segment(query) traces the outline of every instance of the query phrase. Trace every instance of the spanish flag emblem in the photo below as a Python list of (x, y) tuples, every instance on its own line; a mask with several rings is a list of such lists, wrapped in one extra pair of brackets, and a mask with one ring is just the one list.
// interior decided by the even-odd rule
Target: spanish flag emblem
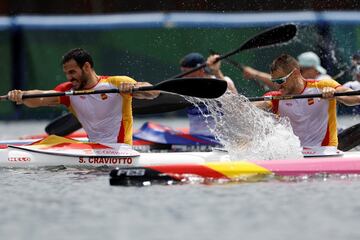
[(308, 101), (308, 105), (311, 105), (315, 103), (315, 102), (313, 98), (309, 98)]
[(100, 95), (102, 100), (105, 100), (109, 97), (104, 93), (103, 93)]

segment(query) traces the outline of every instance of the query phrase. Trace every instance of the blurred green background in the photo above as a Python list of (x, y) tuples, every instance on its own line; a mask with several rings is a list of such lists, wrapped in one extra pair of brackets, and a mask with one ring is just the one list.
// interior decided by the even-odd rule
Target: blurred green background
[[(260, 23), (255, 26), (227, 27), (196, 26), (192, 27), (146, 27), (128, 28), (130, 27), (84, 29), (74, 28), (21, 28), (18, 37), (21, 47), (11, 49), (13, 42), (11, 29), (5, 29), (1, 31), (0, 46), (1, 58), (0, 71), (1, 79), (0, 90), (3, 95), (14, 86), (12, 71), (22, 71), (16, 75), (22, 89), (52, 89), (58, 84), (66, 80), (60, 64), (61, 56), (70, 49), (77, 47), (82, 47), (89, 51), (94, 59), (96, 72), (100, 75), (125, 75), (130, 76), (139, 81), (159, 82), (179, 73), (179, 60), (188, 53), (196, 51), (208, 56), (210, 48), (220, 53), (225, 53), (237, 48), (249, 38), (268, 28), (270, 26), (264, 22), (262, 27)], [(295, 57), (305, 51), (313, 51), (322, 54), (323, 65), (327, 68), (330, 74), (335, 75), (349, 64), (349, 58), (354, 51), (360, 48), (360, 25), (354, 24), (340, 24), (332, 23), (328, 25), (310, 23), (300, 24), (297, 38), (288, 44), (262, 49), (258, 49), (245, 51), (231, 57), (231, 59), (267, 72), (268, 67), (272, 60), (282, 53), (289, 53)], [(0, 109), (0, 119), (54, 118), (62, 112), (65, 108), (44, 108), (32, 109), (3, 102)], [(246, 96), (258, 96), (263, 94), (264, 90), (256, 82), (243, 79), (241, 71), (223, 61), (222, 68), (224, 73), (233, 79), (240, 93)], [(14, 66), (13, 59), (14, 55), (20, 57), (21, 64)], [(337, 80), (341, 83), (351, 79), (347, 74)], [(324, 28), (327, 35), (325, 40), (323, 32)]]

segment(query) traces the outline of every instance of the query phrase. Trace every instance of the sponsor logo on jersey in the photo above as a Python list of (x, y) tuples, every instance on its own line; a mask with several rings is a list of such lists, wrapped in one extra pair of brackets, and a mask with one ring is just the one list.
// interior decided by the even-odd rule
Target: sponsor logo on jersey
[(100, 95), (102, 100), (105, 100), (109, 97), (104, 93)]

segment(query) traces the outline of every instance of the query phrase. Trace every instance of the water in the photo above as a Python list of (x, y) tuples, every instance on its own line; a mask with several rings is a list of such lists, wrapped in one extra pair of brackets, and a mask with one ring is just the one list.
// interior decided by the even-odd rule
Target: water
[(249, 102), (244, 96), (227, 93), (215, 100), (211, 99), (205, 99), (185, 97), (202, 111), (201, 105), (205, 105), (210, 114), (203, 114), (213, 134), (224, 146), (229, 153), (231, 159), (265, 160), (278, 159), (296, 159), (302, 157), (299, 138), (293, 133), (290, 123), (287, 118), (278, 119), (276, 115), (257, 108), (254, 104)]
[[(110, 185), (107, 171), (89, 173), (74, 169), (54, 171), (42, 170), (18, 170), (0, 169), (0, 239), (34, 239), (38, 240), (53, 239), (87, 239), (130, 239), (145, 240), (194, 239), (198, 240), (221, 239), (329, 239), (356, 239), (360, 237), (358, 227), (360, 216), (360, 204), (358, 190), (360, 186), (359, 178), (348, 179), (330, 178), (306, 179), (302, 181), (283, 181), (274, 180), (265, 182), (218, 185), (187, 185), (138, 187), (115, 187)], [(47, 122), (29, 122), (26, 126), (22, 123), (0, 124), (2, 136), (39, 133)], [(346, 127), (353, 120), (345, 119), (340, 124)], [(184, 124), (183, 120), (176, 124)]]

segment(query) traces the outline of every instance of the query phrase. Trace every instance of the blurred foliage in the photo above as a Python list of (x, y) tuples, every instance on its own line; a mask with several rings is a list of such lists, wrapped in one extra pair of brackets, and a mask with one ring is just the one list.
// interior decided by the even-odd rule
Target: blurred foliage
[[(154, 28), (87, 30), (58, 30), (26, 29), (22, 31), (23, 55), (24, 69), (15, 66), (16, 71), (23, 71), (23, 89), (52, 89), (58, 84), (66, 80), (60, 64), (61, 56), (70, 49), (78, 47), (84, 48), (90, 52), (94, 59), (96, 72), (100, 75), (128, 75), (139, 81), (159, 82), (179, 73), (179, 60), (189, 52), (199, 52), (206, 56), (208, 56), (210, 48), (220, 53), (226, 53), (237, 48), (248, 39), (263, 31), (266, 27), (220, 28), (170, 28)], [(287, 44), (261, 49), (247, 50), (231, 57), (231, 59), (267, 72), (269, 65), (273, 59), (282, 53), (289, 53), (295, 57), (302, 52), (310, 50), (319, 53), (321, 48), (328, 47), (328, 41), (318, 34), (318, 26), (308, 25), (299, 26), (299, 31), (296, 39)], [(332, 48), (327, 54), (332, 56), (322, 56), (322, 59), (330, 59), (332, 68), (328, 72), (335, 74), (349, 64), (349, 55), (360, 47), (360, 27), (353, 25), (330, 26)], [(11, 70), (10, 31), (2, 31), (2, 38), (0, 38), (0, 48), (2, 55), (2, 64), (0, 64), (1, 83), (0, 87), (2, 93), (6, 93), (11, 87)], [(243, 79), (241, 71), (223, 61), (222, 68), (224, 73), (233, 79), (240, 93), (249, 96), (258, 96), (263, 94), (264, 90), (256, 82)], [(1, 118), (15, 117), (22, 118), (53, 118), (65, 109), (50, 109), (48, 108), (30, 109), (21, 107), (21, 115), (16, 116), (10, 103), (1, 103)], [(344, 82), (350, 78), (346, 75), (338, 81)]]
[[(0, 51), (1, 55), (0, 66), (0, 85), (1, 95), (5, 94), (10, 90), (12, 89), (11, 80), (11, 70), (12, 72), (11, 63), (12, 60), (11, 55), (11, 44), (10, 46), (11, 41), (10, 36), (11, 38), (10, 31), (5, 30), (1, 30), (0, 33), (1, 37), (0, 38)], [(1, 119), (5, 119), (11, 117), (10, 115), (13, 111), (13, 104), (9, 102), (5, 101), (0, 103), (1, 104), (0, 111), (0, 117)]]

